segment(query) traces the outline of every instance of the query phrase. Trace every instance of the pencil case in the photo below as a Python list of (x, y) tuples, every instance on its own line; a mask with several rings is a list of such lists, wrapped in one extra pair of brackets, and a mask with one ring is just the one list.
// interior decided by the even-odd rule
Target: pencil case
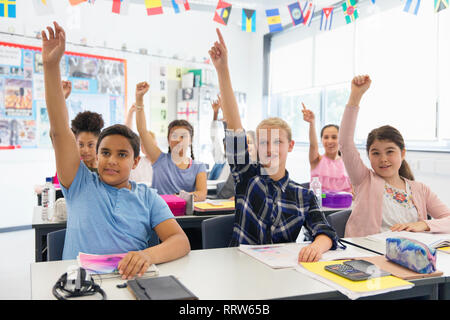
[(322, 206), (326, 207), (335, 208), (347, 208), (351, 206), (352, 202), (352, 195), (351, 193), (343, 192), (324, 192), (325, 196), (322, 196)]
[(386, 238), (386, 258), (391, 261), (418, 273), (425, 274), (436, 272), (436, 249), (431, 248), (425, 244), (416, 240), (405, 238)]

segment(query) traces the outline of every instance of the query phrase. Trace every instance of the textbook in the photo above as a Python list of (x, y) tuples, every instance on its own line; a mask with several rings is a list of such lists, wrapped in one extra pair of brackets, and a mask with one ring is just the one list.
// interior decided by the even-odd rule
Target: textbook
[(450, 246), (450, 234), (443, 234), (423, 232), (393, 231), (388, 231), (381, 233), (367, 236), (366, 238), (370, 240), (379, 240), (384, 241), (388, 238), (398, 238), (400, 237), (407, 238), (419, 241), (427, 245), (432, 248), (439, 249), (437, 248), (448, 247)]
[(308, 263), (301, 263), (296, 267), (296, 271), (305, 274), (334, 288), (349, 298), (353, 300), (363, 297), (371, 296), (398, 290), (403, 290), (412, 288), (414, 284), (405, 280), (396, 277), (391, 275), (387, 276), (379, 277), (361, 281), (353, 281), (325, 270), (325, 266), (344, 262), (344, 260), (338, 261), (323, 261)]
[[(98, 274), (109, 274), (113, 273), (115, 274), (119, 274), (117, 268), (118, 264), (122, 258), (126, 256), (127, 253), (115, 254), (100, 255), (92, 254), (88, 254), (80, 252), (77, 259), (79, 266), (85, 269), (91, 273)], [(146, 271), (145, 275), (158, 275), (159, 271), (153, 263)]]

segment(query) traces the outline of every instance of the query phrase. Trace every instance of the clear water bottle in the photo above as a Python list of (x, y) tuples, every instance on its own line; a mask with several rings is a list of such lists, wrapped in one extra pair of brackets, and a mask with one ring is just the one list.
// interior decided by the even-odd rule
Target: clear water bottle
[(318, 201), (319, 206), (322, 207), (322, 187), (318, 177), (313, 177), (311, 182), (310, 184), (310, 188), (314, 193), (315, 194)]
[(53, 217), (54, 213), (55, 201), (56, 192), (52, 182), (52, 177), (46, 177), (46, 182), (42, 191), (42, 210), (41, 217), (43, 221), (50, 221)]

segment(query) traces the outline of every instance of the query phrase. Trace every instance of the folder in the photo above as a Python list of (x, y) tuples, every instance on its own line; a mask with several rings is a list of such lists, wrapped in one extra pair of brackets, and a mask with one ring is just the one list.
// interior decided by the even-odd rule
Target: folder
[(198, 297), (183, 285), (178, 279), (173, 276), (162, 276), (164, 277), (145, 278), (147, 279), (137, 278), (134, 280), (127, 281), (127, 287), (131, 293), (135, 296), (137, 300), (198, 300)]
[[(340, 263), (348, 260), (341, 260), (339, 261), (323, 261), (308, 263), (300, 263), (296, 270), (312, 277), (317, 280), (321, 281), (339, 291), (351, 299), (356, 299), (363, 297), (399, 290), (402, 290), (412, 288), (414, 284), (405, 280), (396, 277), (391, 275), (382, 277), (374, 278), (362, 281), (353, 281), (340, 276), (325, 270), (325, 266)], [(383, 267), (383, 270), (389, 271)]]

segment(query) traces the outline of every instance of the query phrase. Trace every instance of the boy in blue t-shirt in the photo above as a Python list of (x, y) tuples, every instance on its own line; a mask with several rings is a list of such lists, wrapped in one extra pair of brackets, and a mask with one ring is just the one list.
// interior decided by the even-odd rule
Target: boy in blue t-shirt
[[(126, 256), (118, 263), (118, 269), (124, 279), (142, 275), (150, 265), (170, 261), (186, 255), (190, 250), (189, 242), (185, 234), (174, 218), (166, 203), (153, 190), (129, 180), (130, 171), (136, 167), (139, 161), (139, 137), (124, 125), (115, 125), (105, 129), (100, 135), (97, 143), (98, 175), (90, 172), (80, 159), (74, 135), (69, 127), (68, 114), (61, 84), (60, 62), (65, 50), (65, 32), (55, 21), (54, 28), (47, 27), (49, 36), (42, 30), (43, 45), (42, 54), (44, 69), (45, 91), (47, 107), (51, 128), (50, 132), (54, 148), (59, 181), (67, 202), (68, 212), (67, 231), (63, 255), (63, 259), (75, 259), (79, 252), (99, 254), (121, 253), (127, 252)], [(153, 229), (163, 243), (149, 248), (148, 243), (153, 234)]]

